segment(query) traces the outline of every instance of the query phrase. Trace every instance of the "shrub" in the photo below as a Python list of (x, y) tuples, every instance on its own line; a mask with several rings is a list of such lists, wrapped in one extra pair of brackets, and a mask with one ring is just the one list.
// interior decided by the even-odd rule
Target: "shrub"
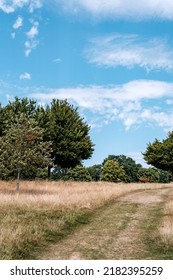
[(126, 181), (126, 179), (127, 177), (123, 167), (117, 162), (113, 160), (107, 160), (105, 163), (101, 172), (101, 180), (104, 181), (113, 182)]
[(67, 174), (67, 178), (68, 180), (81, 181), (92, 181), (92, 177), (90, 175), (88, 171), (85, 167), (81, 165), (77, 165), (76, 167), (68, 170)]

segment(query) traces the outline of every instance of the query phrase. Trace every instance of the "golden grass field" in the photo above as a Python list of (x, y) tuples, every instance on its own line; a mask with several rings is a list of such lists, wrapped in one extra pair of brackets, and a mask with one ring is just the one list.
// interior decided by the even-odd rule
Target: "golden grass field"
[[(138, 191), (145, 189), (154, 189), (166, 187), (173, 187), (173, 184), (153, 184), (149, 183), (143, 184), (128, 184), (118, 183), (118, 184), (103, 182), (85, 182), (37, 181), (21, 181), (19, 194), (15, 192), (15, 181), (8, 182), (0, 181), (0, 259), (26, 259), (33, 258), (39, 248), (46, 246), (46, 243), (58, 240), (64, 236), (77, 225), (79, 220), (84, 218), (88, 212), (92, 212), (96, 209), (117, 198), (129, 192)], [(160, 233), (163, 237), (165, 241), (172, 239), (173, 233), (173, 224), (172, 220), (173, 210), (173, 199), (172, 197), (166, 205), (165, 211), (166, 215), (164, 220), (160, 229)]]

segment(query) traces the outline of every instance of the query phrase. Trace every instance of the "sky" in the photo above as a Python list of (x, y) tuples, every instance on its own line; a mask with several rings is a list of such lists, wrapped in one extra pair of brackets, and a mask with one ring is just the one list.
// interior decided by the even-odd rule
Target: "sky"
[(167, 137), (169, 131), (173, 131), (173, 0), (165, 0), (57, 0), (0, 0), (0, 102), (5, 106), (9, 100), (13, 100), (15, 96), (31, 98), (37, 100), (38, 104), (49, 104), (53, 98), (66, 99), (77, 108), (80, 115), (90, 126), (90, 137), (95, 146), (92, 158), (83, 162), (87, 166), (101, 163), (109, 154), (118, 155), (123, 154), (133, 158), (136, 162), (146, 166), (142, 156), (148, 144), (153, 142), (156, 138), (161, 140)]

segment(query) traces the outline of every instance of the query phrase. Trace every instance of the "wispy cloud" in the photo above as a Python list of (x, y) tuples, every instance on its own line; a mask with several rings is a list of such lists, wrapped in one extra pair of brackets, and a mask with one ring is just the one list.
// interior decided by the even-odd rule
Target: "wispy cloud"
[[(173, 129), (173, 113), (166, 101), (168, 99), (173, 101), (173, 83), (169, 83), (160, 81), (136, 80), (125, 84), (110, 86), (95, 86), (70, 88), (48, 89), (33, 90), (33, 92), (30, 96), (37, 99), (42, 102), (49, 102), (54, 98), (63, 99), (67, 99), (84, 111), (92, 112), (92, 117), (90, 121), (93, 127), (98, 125), (98, 126), (114, 121), (121, 121), (127, 130), (134, 126), (144, 123), (148, 125), (154, 125), (162, 127), (166, 130)], [(161, 107), (154, 105), (153, 107), (153, 100), (155, 104), (159, 104), (162, 99), (162, 105)]]
[(30, 80), (31, 78), (31, 74), (27, 72), (24, 73), (19, 76), (20, 81), (21, 80)]
[(24, 7), (24, 6), (28, 7), (29, 12), (32, 13), (33, 13), (35, 9), (38, 9), (42, 7), (42, 0), (0, 0), (0, 10), (8, 14), (11, 13), (15, 12), (18, 9), (20, 9)]
[(57, 64), (61, 62), (61, 59), (60, 58), (56, 58), (55, 60), (54, 58), (52, 62), (57, 63)]
[(38, 36), (38, 27), (39, 23), (38, 22), (34, 22), (34, 24), (31, 28), (26, 34), (28, 38), (29, 39), (33, 39), (37, 34)]
[(124, 66), (122, 67), (132, 68), (136, 66), (143, 68), (147, 70), (157, 70), (161, 69), (166, 71), (173, 70), (173, 59), (172, 61), (173, 54), (173, 50), (164, 39), (154, 38), (150, 39), (141, 37), (137, 35), (124, 35), (116, 33), (105, 36), (99, 37), (92, 39), (90, 46), (86, 51), (85, 49), (85, 55), (89, 62), (99, 66), (110, 67)]
[[(72, 88), (47, 88), (41, 87), (39, 88), (23, 87), (15, 85), (15, 93), (17, 90), (19, 96), (27, 96), (36, 99), (41, 104), (49, 103), (53, 98), (58, 99), (66, 99), (71, 103), (78, 107), (82, 116), (85, 116), (87, 123), (89, 123), (93, 129), (104, 126), (112, 122), (119, 122), (123, 124), (126, 130), (133, 128), (135, 129), (140, 126), (144, 125), (153, 127), (154, 126), (160, 127), (165, 131), (173, 130), (173, 112), (172, 108), (173, 100), (173, 83), (163, 82), (164, 81), (144, 80), (135, 80), (124, 84), (107, 86), (100, 86), (92, 85), (87, 87), (83, 86), (80, 86)], [(0, 95), (5, 93), (13, 97), (14, 85), (8, 83), (6, 84), (0, 80)]]
[(23, 18), (20, 16), (18, 16), (18, 17), (14, 24), (13, 25), (13, 29), (17, 29), (21, 27), (23, 24)]
[(62, 5), (65, 11), (69, 11), (76, 14), (84, 11), (97, 17), (110, 17), (114, 19), (120, 19), (118, 18), (129, 19), (134, 19), (138, 20), (150, 18), (158, 18), (172, 20), (173, 18), (173, 1), (169, 0), (142, 0), (138, 1), (134, 0), (123, 0), (125, 1), (117, 0), (73, 0), (69, 1), (65, 0), (52, 0), (52, 3), (57, 3)]
[(128, 157), (130, 157), (134, 159), (136, 163), (138, 163), (142, 165), (144, 167), (148, 167), (148, 164), (144, 161), (143, 156), (141, 152), (130, 152), (125, 155)]
[(29, 56), (32, 50), (36, 48), (39, 43), (39, 41), (34, 38), (38, 35), (39, 32), (38, 31), (39, 23), (37, 21), (33, 21), (32, 24), (33, 24), (29, 31), (26, 33), (27, 39), (25, 43), (25, 56)]

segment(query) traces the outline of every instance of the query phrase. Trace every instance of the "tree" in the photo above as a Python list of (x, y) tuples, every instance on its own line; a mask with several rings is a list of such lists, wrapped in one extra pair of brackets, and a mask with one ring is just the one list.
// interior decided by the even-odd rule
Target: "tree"
[(159, 177), (159, 181), (157, 182), (162, 183), (167, 183), (171, 182), (172, 177), (170, 172), (161, 170), (162, 169), (158, 169)]
[(2, 108), (2, 112), (1, 114), (3, 119), (2, 124), (3, 122), (3, 131), (6, 131), (11, 125), (16, 123), (21, 114), (27, 118), (30, 119), (30, 118), (35, 119), (36, 117), (36, 101), (34, 100), (29, 99), (26, 97), (21, 99), (17, 97), (15, 97), (14, 101), (9, 101), (7, 105), (6, 106)]
[(113, 160), (107, 160), (103, 166), (101, 173), (101, 180), (104, 181), (115, 182), (122, 181), (126, 181), (126, 174), (123, 167), (117, 162)]
[[(52, 165), (49, 165), (48, 172), (50, 177), (50, 170), (53, 165), (57, 165), (62, 168), (71, 168), (81, 163), (82, 160), (90, 158), (93, 152), (93, 144), (90, 138), (89, 133), (90, 128), (79, 115), (77, 108), (75, 108), (71, 105), (65, 100), (53, 100), (50, 105), (44, 107), (37, 104), (35, 100), (31, 100), (27, 98), (23, 98), (21, 99), (16, 97), (14, 101), (10, 102), (3, 108), (0, 105), (0, 137), (14, 124), (16, 124), (17, 120), (21, 113), (24, 114), (27, 119), (34, 119), (38, 122), (38, 126), (43, 129), (43, 141), (46, 142), (52, 141), (52, 151), (50, 157), (52, 160)], [(32, 173), (27, 172), (28, 176), (30, 174)]]
[(141, 178), (141, 177), (149, 179), (150, 182), (159, 182), (160, 175), (159, 174), (158, 170), (154, 168), (141, 168), (138, 173), (139, 178)]
[(124, 168), (126, 175), (126, 181), (129, 182), (137, 182), (138, 180), (138, 172), (139, 170), (142, 166), (140, 164), (136, 164), (136, 162), (131, 158), (124, 155), (109, 155), (105, 160), (104, 158), (103, 164), (108, 160), (113, 160), (119, 163)]
[(102, 166), (101, 164), (96, 164), (98, 165), (92, 165), (94, 166), (87, 167), (87, 169), (93, 181), (100, 181), (100, 178)]
[(47, 108), (47, 124), (43, 123), (42, 125), (45, 131), (45, 136), (46, 140), (51, 140), (53, 145), (52, 146), (53, 150), (52, 157), (54, 164), (59, 166), (63, 168), (72, 168), (81, 163), (82, 160), (90, 158), (93, 152), (93, 144), (90, 138), (89, 133), (90, 128), (79, 115), (78, 111), (71, 105), (65, 100), (56, 100), (54, 99), (51, 104), (50, 108), (51, 109)]
[(67, 178), (68, 180), (81, 181), (92, 181), (92, 179), (88, 171), (85, 167), (81, 165), (77, 165), (76, 167), (72, 168), (69, 169), (67, 173)]
[(16, 185), (16, 190), (19, 191), (19, 182), (21, 174), (28, 169), (32, 172), (33, 171), (38, 168), (44, 168), (50, 164), (51, 142), (43, 142), (43, 130), (38, 126), (37, 122), (33, 119), (29, 119), (24, 115), (26, 114), (22, 114), (16, 119), (16, 123), (11, 125), (10, 129), (8, 129), (4, 135), (0, 137), (0, 173), (6, 178), (14, 174), (17, 178)]
[(172, 132), (170, 133), (169, 133), (167, 138), (162, 141), (160, 141), (156, 139), (155, 140), (153, 143), (149, 143), (146, 150), (143, 154), (145, 159), (147, 163), (152, 165), (157, 168), (161, 169), (165, 171), (170, 171), (173, 177), (173, 132)]

